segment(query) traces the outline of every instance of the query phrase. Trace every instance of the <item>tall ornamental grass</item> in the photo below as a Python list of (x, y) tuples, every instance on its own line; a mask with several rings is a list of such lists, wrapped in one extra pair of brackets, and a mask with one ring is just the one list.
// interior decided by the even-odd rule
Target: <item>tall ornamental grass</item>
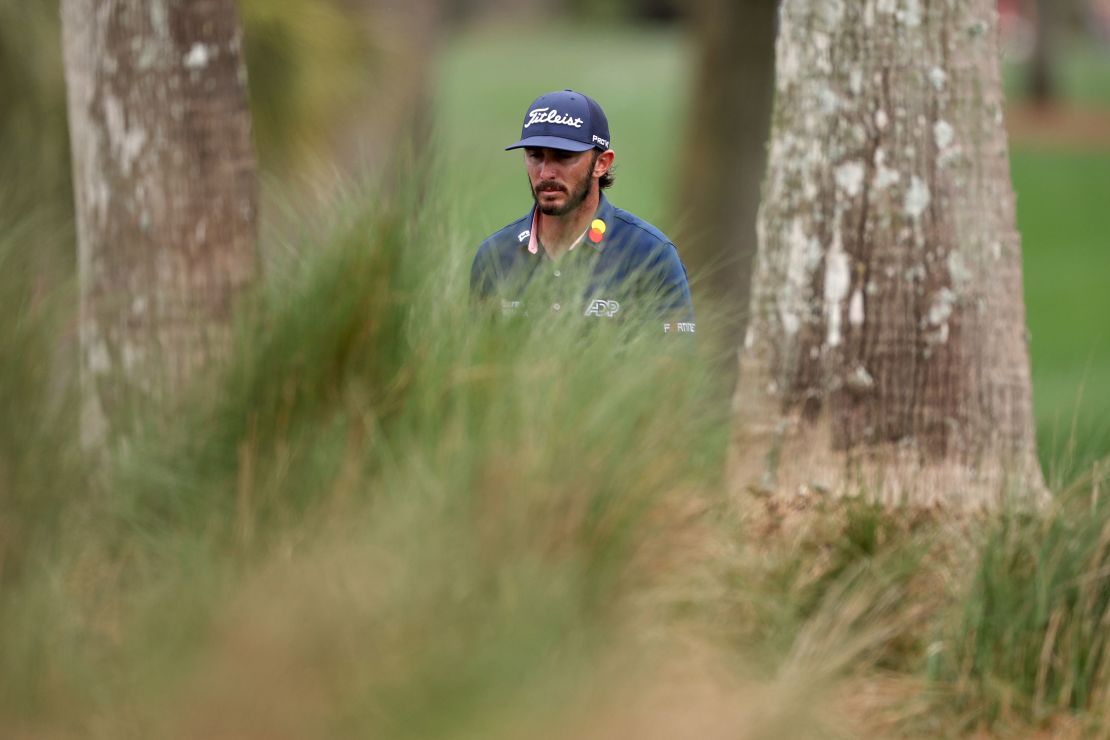
[(1107, 732), (1105, 708), (1110, 695), (1110, 524), (1106, 503), (1098, 494), (1108, 483), (1104, 473), (1102, 479), (1086, 480), (1061, 494), (1052, 510), (1044, 514), (1008, 513), (986, 524), (970, 583), (936, 650), (931, 669), (934, 678), (942, 678), (968, 722), (1039, 722), (1054, 716), (1074, 713)]
[[(457, 235), (447, 209), (418, 177), (390, 191), (351, 189), (331, 213), (302, 219), (299, 236), (267, 246), (270, 269), (241, 307), (229, 357), (173, 403), (134, 409), (135, 423), (108, 447), (91, 454), (80, 448), (73, 289), (41, 282), (34, 245), (72, 238), (50, 220), (26, 215), (0, 228), (0, 399), (11, 422), (0, 433), (0, 727), (15, 737), (681, 737), (693, 734), (754, 737), (957, 733), (981, 726), (1022, 731), (1065, 716), (1099, 729), (1108, 689), (1106, 635), (1110, 601), (1105, 472), (1060, 494), (1056, 510), (950, 523), (941, 512), (911, 516), (852, 502), (810, 501), (793, 506), (730, 496), (723, 475), (729, 408), (711, 372), (720, 358), (713, 337), (664, 336), (660, 322), (596, 321), (550, 309), (555, 296), (527, 288), (519, 311), (471, 303), (467, 285), (474, 240)], [(702, 305), (699, 329), (715, 323)]]
[(38, 216), (12, 216), (0, 194), (0, 348), (0, 401), (4, 422), (0, 426), (0, 587), (23, 572), (39, 554), (38, 546), (51, 540), (71, 499), (80, 498), (85, 481), (82, 454), (76, 443), (77, 400), (70, 363), (74, 360), (75, 326), (72, 320), (76, 295), (69, 281), (56, 288), (43, 274), (52, 272), (50, 258), (68, 235), (66, 229)]
[[(147, 410), (107, 457), (80, 459), (75, 434), (11, 447), (10, 466), (57, 474), (59, 457), (77, 455), (82, 486), (57, 497), (59, 516), (42, 517), (37, 478), (22, 482), (15, 510), (50, 531), (36, 565), (12, 577), (0, 600), (0, 724), (29, 733), (64, 730), (91, 736), (365, 735), (379, 737), (511, 736), (589, 698), (606, 657), (631, 640), (618, 627), (631, 590), (666, 574), (681, 512), (718, 491), (728, 416), (699, 357), (710, 345), (664, 336), (659, 323), (585, 327), (582, 317), (502, 317), (499, 307), (471, 306), (466, 289), (473, 244), (424, 214), (418, 195), (401, 188), (393, 195), (355, 191), (332, 216), (307, 228), (245, 306), (228, 364), (204, 378), (176, 405)], [(30, 418), (54, 406), (57, 396), (27, 393), (45, 375), (29, 370), (4, 374), (5, 393), (23, 403)]]

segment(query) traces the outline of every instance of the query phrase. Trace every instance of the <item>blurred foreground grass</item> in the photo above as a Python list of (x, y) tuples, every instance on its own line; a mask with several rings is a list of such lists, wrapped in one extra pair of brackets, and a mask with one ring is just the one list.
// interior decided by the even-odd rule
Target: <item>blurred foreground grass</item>
[(406, 737), (498, 735), (501, 722), (534, 723), (580, 694), (596, 652), (624, 639), (609, 625), (628, 605), (629, 588), (653, 581), (673, 555), (671, 511), (680, 514), (718, 488), (728, 414), (711, 403), (710, 378), (687, 346), (677, 353), (627, 327), (605, 327), (584, 336), (580, 321), (522, 324), (468, 309), (465, 251), (441, 219), (412, 219), (417, 200), (360, 191), (324, 219), (315, 239), (291, 246), (245, 314), (230, 367), (200, 384), (181, 407), (142, 415), (136, 436), (108, 459), (68, 461), (79, 450), (71, 406), (60, 419), (54, 385), (73, 386), (49, 372), (52, 342), (67, 318), (38, 311), (24, 271), (12, 267), (25, 252), (20, 238), (3, 240), (5, 304), (20, 309), (3, 320), (5, 348), (0, 387), (22, 425), (0, 441), (0, 514), (7, 534), (0, 562), (0, 724), (30, 733), (64, 728), (105, 737), (295, 733)]
[(106, 457), (83, 456), (77, 443), (73, 377), (55, 372), (73, 295), (34, 293), (19, 220), (0, 230), (0, 298), (15, 310), (0, 317), (0, 395), (19, 421), (0, 441), (0, 723), (13, 737), (646, 737), (802, 737), (958, 734), (985, 726), (1022, 733), (1039, 726), (1105, 729), (1103, 696), (1110, 690), (1110, 655), (1101, 636), (1110, 611), (1104, 472), (1061, 491), (1055, 510), (965, 521), (816, 500), (788, 507), (730, 495), (722, 479), (730, 413), (710, 372), (713, 336), (689, 344), (629, 325), (518, 321), (466, 308), (468, 244), (448, 219), (449, 202), (416, 219), (417, 206), (441, 202), (404, 184), (391, 193), (353, 189), (333, 211), (305, 216), (306, 239), (273, 250), (283, 255), (245, 309), (228, 368), (199, 381), (182, 405), (141, 413), (137, 434)]

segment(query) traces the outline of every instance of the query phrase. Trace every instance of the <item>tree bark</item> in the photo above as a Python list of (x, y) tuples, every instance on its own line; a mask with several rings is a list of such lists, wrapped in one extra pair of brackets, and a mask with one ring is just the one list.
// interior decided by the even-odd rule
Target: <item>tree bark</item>
[[(770, 123), (774, 83), (774, 47), (777, 0), (700, 0), (691, 7), (698, 60), (683, 155), (680, 188), (675, 199), (681, 204), (682, 250), (684, 260), (701, 287), (724, 312), (724, 337), (732, 347), (739, 343), (743, 333), (750, 298), (751, 268), (756, 248), (756, 224), (761, 184), (766, 162), (765, 149)], [(735, 374), (734, 357), (725, 362), (728, 374)]]
[(241, 31), (234, 0), (62, 0), (63, 36), (78, 232), (84, 436), (92, 443), (111, 431), (133, 400), (175, 398), (193, 373), (227, 352), (233, 303), (256, 271), (257, 170), (251, 135)]
[(741, 352), (731, 470), (734, 485), (790, 495), (798, 493), (864, 494), (889, 504), (978, 508), (994, 506), (1008, 494), (1044, 497), (1044, 486), (1036, 458), (1021, 273), (1021, 261), (1006, 147), (995, 0), (785, 0), (781, 9), (775, 105), (749, 325)]

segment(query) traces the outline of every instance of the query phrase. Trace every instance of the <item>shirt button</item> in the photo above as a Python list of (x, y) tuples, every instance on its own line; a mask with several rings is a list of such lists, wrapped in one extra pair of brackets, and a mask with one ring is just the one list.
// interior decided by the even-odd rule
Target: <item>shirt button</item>
[(554, 303), (552, 307), (554, 311), (559, 311), (561, 308), (561, 304), (557, 303)]
[(554, 273), (554, 275), (556, 278), (561, 277), (561, 273), (559, 270), (555, 270)]

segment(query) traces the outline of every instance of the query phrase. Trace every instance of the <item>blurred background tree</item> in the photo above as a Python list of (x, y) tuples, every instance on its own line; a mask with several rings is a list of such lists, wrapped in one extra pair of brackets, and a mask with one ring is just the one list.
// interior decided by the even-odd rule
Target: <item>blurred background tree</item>
[[(417, 147), (426, 148), (431, 127), (429, 92), (438, 57), (444, 10), (441, 0), (242, 0), (248, 37), (248, 60), (252, 75), (252, 103), (259, 126), (259, 145), (273, 166), (287, 173), (299, 171), (313, 179), (349, 178), (370, 173), (381, 174)], [(270, 71), (270, 64), (281, 64), (281, 71)]]
[(350, 101), (363, 97), (369, 74), (381, 70), (384, 39), (375, 38), (372, 19), (368, 12), (369, 2), (354, 3), (337, 0), (241, 0), (240, 5), (244, 26), (253, 123), (262, 166), (265, 170), (289, 173), (318, 155)]
[[(765, 148), (770, 124), (774, 73), (774, 42), (778, 0), (754, 0), (739, 3), (728, 0), (700, 0), (690, 6), (696, 58), (693, 86), (689, 94), (688, 122), (680, 146), (682, 153), (677, 192), (673, 193), (677, 205), (683, 256), (689, 271), (699, 279), (702, 294), (717, 303), (727, 324), (723, 331), (726, 345), (737, 346), (742, 335), (749, 303), (751, 267), (756, 245), (756, 219), (765, 167)], [(736, 366), (731, 351), (720, 362), (727, 379), (734, 377)]]
[(1055, 61), (1056, 28), (1060, 17), (1059, 4), (1050, 0), (1035, 0), (1033, 7), (1036, 31), (1028, 81), (1028, 92), (1033, 101), (1041, 105), (1047, 104), (1057, 97)]
[(66, 103), (62, 69), (61, 40), (57, 0), (27, 0), (0, 3), (0, 101), (0, 165), (8, 182), (19, 183), (19, 188), (4, 188), (5, 211), (19, 213), (30, 207), (65, 213), (71, 211), (72, 197), (66, 124)]
[(589, 21), (619, 21), (627, 23), (670, 23), (681, 19), (689, 10), (688, 5), (674, 0), (563, 0), (564, 11), (571, 17)]

